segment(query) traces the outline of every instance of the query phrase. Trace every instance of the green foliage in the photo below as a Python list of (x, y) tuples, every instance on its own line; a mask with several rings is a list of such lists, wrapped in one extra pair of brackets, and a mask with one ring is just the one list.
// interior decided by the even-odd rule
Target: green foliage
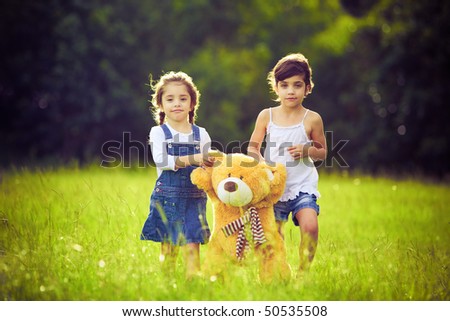
[(250, 135), (254, 121), (253, 116), (259, 112), (258, 106), (254, 105), (253, 100), (267, 98), (267, 91), (259, 90), (258, 81), (262, 81), (264, 87), (264, 79), (255, 79), (259, 75), (260, 64), (266, 64), (270, 54), (264, 45), (251, 49), (230, 50), (224, 46), (213, 43), (196, 52), (195, 56), (187, 62), (186, 67), (194, 77), (202, 94), (202, 104), (198, 114), (198, 123), (208, 129), (211, 128), (213, 139), (220, 142), (224, 146), (233, 141), (240, 140)]
[[(278, 300), (333, 300), (450, 300), (448, 288), (449, 243), (447, 205), (450, 189), (448, 185), (431, 184), (417, 180), (397, 180), (358, 175), (322, 175), (320, 186), (322, 197), (319, 201), (321, 212), (319, 217), (320, 231), (318, 251), (310, 271), (300, 280), (293, 280), (288, 284), (261, 285), (258, 281), (254, 262), (248, 261), (243, 267), (233, 271), (235, 277), (227, 283), (202, 279), (185, 282), (183, 259), (180, 254), (175, 275), (164, 277), (159, 268), (159, 244), (139, 240), (139, 234), (147, 215), (149, 195), (154, 183), (155, 169), (103, 169), (93, 165), (88, 168), (73, 167), (33, 171), (22, 169), (3, 173), (0, 188), (0, 300), (195, 300)], [(295, 273), (298, 261), (299, 230), (289, 221), (285, 230), (288, 259)], [(201, 247), (202, 262), (204, 259), (205, 245)], [(207, 219), (212, 223), (210, 206)]]
[(2, 151), (0, 161), (2, 165), (32, 163), (58, 159), (66, 162), (74, 158), (82, 162), (101, 157), (101, 145), (110, 140), (121, 141), (124, 132), (130, 132), (135, 139), (145, 143), (149, 129), (154, 123), (148, 109), (149, 92), (146, 83), (150, 73), (157, 77), (168, 70), (183, 70), (192, 75), (202, 94), (198, 123), (207, 128), (213, 139), (224, 146), (235, 141), (245, 143), (249, 138), (257, 115), (261, 109), (275, 104), (266, 82), (266, 75), (278, 59), (290, 52), (303, 52), (312, 64), (316, 87), (305, 103), (306, 107), (318, 111), (324, 119), (325, 130), (334, 132), (335, 140), (349, 140), (342, 153), (351, 168), (378, 171), (387, 169), (408, 172), (421, 171), (444, 176), (449, 172), (449, 111), (444, 104), (449, 83), (449, 31), (450, 4), (444, 1), (352, 0), (300, 1), (266, 1), (262, 0), (234, 1), (219, 0), (211, 1), (119, 1), (55, 0), (43, 2), (5, 0), (0, 3), (0, 26), (3, 41), (0, 47), (0, 130)]

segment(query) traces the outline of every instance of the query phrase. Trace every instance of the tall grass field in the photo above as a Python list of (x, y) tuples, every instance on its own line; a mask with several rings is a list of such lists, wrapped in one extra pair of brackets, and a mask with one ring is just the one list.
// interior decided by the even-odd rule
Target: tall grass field
[[(344, 173), (336, 174), (320, 173), (319, 188), (321, 192), (319, 222), (320, 230), (318, 250), (310, 271), (301, 278), (294, 278), (287, 284), (277, 283), (268, 285), (259, 284), (255, 264), (245, 264), (236, 270), (233, 278), (223, 281), (204, 279), (185, 281), (183, 255), (179, 257), (174, 275), (167, 277), (161, 273), (159, 258), (160, 244), (139, 240), (142, 226), (148, 214), (149, 199), (156, 177), (155, 169), (151, 167), (143, 169), (105, 169), (97, 165), (85, 168), (73, 167), (42, 170), (17, 169), (1, 172), (0, 181), (0, 300), (100, 300), (104, 301), (129, 300), (206, 300), (210, 301), (287, 300), (321, 301), (366, 300), (450, 300), (449, 281), (450, 213), (449, 209), (450, 185), (411, 179), (399, 180)], [(298, 263), (298, 245), (301, 237), (298, 228), (288, 221), (285, 232), (289, 263), (295, 272)], [(208, 222), (212, 225), (212, 209), (208, 204)], [(201, 247), (201, 260), (205, 260), (204, 255), (207, 244)]]

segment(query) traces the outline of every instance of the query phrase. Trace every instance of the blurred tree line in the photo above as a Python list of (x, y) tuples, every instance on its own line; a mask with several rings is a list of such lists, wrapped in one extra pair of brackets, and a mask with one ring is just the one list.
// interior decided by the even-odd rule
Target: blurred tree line
[(168, 70), (183, 70), (192, 76), (202, 94), (197, 124), (207, 128), (212, 138), (230, 151), (239, 148), (244, 151), (258, 113), (263, 108), (276, 105), (266, 80), (267, 73), (280, 57), (292, 52), (301, 52), (308, 57), (313, 69), (315, 88), (304, 104), (323, 116), (330, 152), (326, 167), (346, 166), (367, 171), (417, 172), (441, 175), (449, 174), (450, 110), (445, 103), (450, 85), (450, 5), (447, 1), (355, 0), (291, 0), (279, 1), (257, 0), (230, 1), (226, 0), (145, 0), (63, 0), (2, 0), (0, 4), (0, 98), (1, 118), (0, 161), (3, 166), (14, 164), (65, 162), (75, 159), (84, 162), (102, 159), (102, 146), (109, 141), (122, 142), (122, 157), (148, 157), (139, 146), (145, 146), (149, 129), (155, 124), (149, 112), (148, 74), (156, 78)]

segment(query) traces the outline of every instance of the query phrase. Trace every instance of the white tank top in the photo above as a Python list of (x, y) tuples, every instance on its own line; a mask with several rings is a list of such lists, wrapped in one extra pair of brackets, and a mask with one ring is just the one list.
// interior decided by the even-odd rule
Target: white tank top
[(302, 192), (312, 194), (319, 198), (320, 194), (318, 191), (318, 173), (311, 158), (307, 157), (298, 160), (294, 160), (287, 150), (288, 146), (311, 143), (304, 128), (304, 122), (309, 110), (306, 110), (304, 117), (300, 123), (292, 126), (284, 127), (276, 125), (272, 121), (272, 111), (270, 107), (270, 120), (267, 127), (266, 140), (266, 147), (264, 153), (265, 160), (269, 163), (281, 163), (285, 165), (287, 170), (287, 178), (285, 191), (280, 200), (281, 201), (286, 201), (294, 199)]

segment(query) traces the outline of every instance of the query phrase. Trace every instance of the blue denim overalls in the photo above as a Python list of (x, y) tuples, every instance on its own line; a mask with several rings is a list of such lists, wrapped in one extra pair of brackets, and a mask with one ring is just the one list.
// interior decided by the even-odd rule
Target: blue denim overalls
[[(175, 245), (184, 245), (188, 243), (207, 243), (210, 236), (210, 230), (207, 223), (206, 216), (206, 205), (207, 197), (205, 192), (199, 189), (191, 182), (190, 175), (195, 167), (190, 166), (174, 171), (165, 169), (157, 180), (150, 199), (150, 210), (149, 215), (143, 227), (141, 236), (141, 240), (150, 240), (158, 242), (169, 242)], [(178, 143), (173, 141), (173, 136), (166, 124), (161, 125), (164, 132), (166, 141), (166, 146), (168, 155), (181, 156), (200, 153), (200, 129), (196, 126), (192, 124), (194, 143)]]

